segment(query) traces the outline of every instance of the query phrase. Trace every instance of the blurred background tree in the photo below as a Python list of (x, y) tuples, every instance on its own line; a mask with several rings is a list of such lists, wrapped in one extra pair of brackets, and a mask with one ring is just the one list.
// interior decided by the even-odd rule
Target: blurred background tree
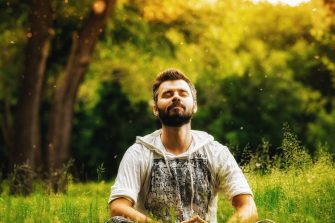
[[(321, 144), (326, 146), (330, 152), (335, 153), (334, 131), (335, 121), (335, 17), (333, 0), (314, 0), (295, 6), (238, 0), (232, 1), (179, 1), (173, 0), (161, 1), (119, 0), (106, 21), (106, 26), (100, 30), (94, 51), (90, 51), (91, 59), (85, 63), (87, 71), (76, 62), (72, 67), (73, 72), (69, 72), (70, 55), (74, 50), (73, 36), (83, 30), (91, 12), (99, 9), (99, 1), (87, 0), (78, 2), (65, 0), (52, 3), (50, 47), (48, 52), (43, 81), (41, 85), (41, 105), (27, 105), (27, 107), (39, 111), (37, 124), (41, 131), (40, 157), (46, 167), (49, 162), (45, 157), (53, 157), (58, 168), (73, 156), (75, 160), (74, 174), (83, 180), (96, 178), (96, 166), (105, 163), (107, 177), (113, 176), (125, 150), (134, 142), (136, 135), (145, 135), (160, 126), (151, 114), (151, 84), (157, 72), (169, 67), (179, 68), (195, 82), (199, 92), (199, 110), (193, 120), (194, 128), (208, 131), (223, 143), (229, 145), (239, 161), (248, 162), (248, 157), (243, 161), (244, 153), (257, 153), (263, 141), (269, 142), (270, 155), (280, 153), (283, 123), (288, 123), (301, 140), (310, 154), (314, 155)], [(2, 137), (0, 141), (0, 156), (4, 170), (8, 170), (11, 151), (15, 151), (15, 141), (22, 141), (15, 135), (19, 129), (11, 127), (15, 121), (15, 110), (24, 112), (28, 109), (20, 109), (21, 75), (24, 69), (24, 50), (29, 44), (29, 4), (13, 0), (1, 1), (1, 31), (0, 89)], [(59, 92), (61, 98), (71, 99), (67, 105), (56, 103), (55, 93), (60, 86), (72, 83), (78, 69), (81, 73), (72, 90)], [(51, 122), (50, 118), (60, 107), (67, 115), (74, 111), (73, 119)], [(34, 150), (28, 149), (29, 156), (37, 155)], [(47, 149), (50, 144), (63, 149)], [(51, 140), (49, 135), (59, 135)], [(68, 80), (62, 78), (68, 72)], [(67, 131), (61, 130), (66, 125)], [(73, 122), (72, 136), (70, 130)], [(29, 146), (28, 141), (22, 144)]]

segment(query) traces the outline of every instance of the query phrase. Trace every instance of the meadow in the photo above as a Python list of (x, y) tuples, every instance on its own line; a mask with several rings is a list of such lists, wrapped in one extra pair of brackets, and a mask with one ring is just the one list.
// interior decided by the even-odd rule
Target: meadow
[[(283, 4), (272, 4), (270, 0), (254, 1), (238, 0), (228, 1), (206, 0), (199, 1), (153, 0), (142, 1), (138, 0), (32, 1), (7, 0), (0, 3), (0, 56), (0, 223), (31, 222), (105, 222), (109, 217), (107, 202), (113, 179), (106, 181), (96, 180), (95, 169), (100, 163), (105, 164), (107, 173), (111, 176), (116, 174), (118, 165), (127, 147), (134, 142), (134, 136), (148, 133), (157, 129), (157, 122), (152, 114), (152, 96), (150, 92), (155, 76), (165, 68), (174, 67), (183, 71), (197, 87), (199, 108), (191, 128), (207, 131), (219, 141), (229, 145), (237, 160), (248, 164), (243, 167), (253, 191), (260, 218), (282, 223), (291, 222), (310, 222), (335, 223), (335, 177), (334, 158), (317, 154), (323, 150), (335, 155), (335, 61), (334, 57), (335, 35), (335, 3), (329, 0), (312, 0), (293, 7)], [(72, 158), (76, 161), (73, 168), (92, 182), (81, 183), (78, 179), (71, 179), (66, 193), (51, 193), (53, 187), (44, 182), (34, 182), (34, 190), (30, 192), (30, 177), (19, 177), (29, 189), (29, 196), (13, 195), (9, 192), (12, 167), (29, 161), (34, 171), (45, 170), (46, 180), (68, 182), (62, 173), (64, 164)], [(219, 200), (218, 217), (220, 223), (226, 222), (234, 211), (228, 201), (221, 196)], [(284, 123), (289, 124), (303, 142), (304, 146), (288, 131)], [(60, 166), (45, 165), (45, 159)], [(284, 125), (284, 135), (279, 129)], [(100, 13), (106, 13), (103, 20)], [(248, 155), (244, 156), (245, 147)]]
[[(272, 169), (271, 173), (263, 175), (254, 172), (246, 174), (254, 193), (255, 201), (257, 205), (259, 215), (261, 219), (270, 219), (278, 223), (286, 223), (290, 222), (295, 223), (330, 223), (335, 222), (335, 170), (333, 165), (327, 157), (321, 157), (318, 161), (302, 169), (296, 168), (290, 168), (286, 170)], [(219, 222), (225, 222), (231, 214), (233, 210), (226, 200), (220, 199), (220, 205), (218, 214)]]
[[(253, 190), (260, 218), (265, 219), (270, 219), (276, 222), (284, 223), (289, 222), (298, 222), (311, 223), (315, 222), (330, 223), (334, 222), (335, 216), (335, 170), (333, 164), (327, 156), (323, 156), (315, 162), (303, 168), (273, 169), (266, 174), (261, 174), (254, 171), (247, 171), (251, 168), (245, 168), (246, 175)], [(102, 182), (80, 183), (70, 182), (67, 194), (47, 194), (45, 188), (36, 183), (35, 191), (30, 195), (25, 197), (21, 196), (10, 196), (8, 192), (8, 184), (4, 181), (3, 188), (0, 200), (0, 223), (9, 223), (16, 222), (21, 223), (40, 222), (47, 223), (62, 222), (66, 223), (79, 222), (95, 223), (104, 222), (108, 219), (107, 200), (112, 182)], [(233, 209), (227, 200), (221, 196), (219, 200), (218, 216), (219, 222), (225, 222), (233, 212)]]

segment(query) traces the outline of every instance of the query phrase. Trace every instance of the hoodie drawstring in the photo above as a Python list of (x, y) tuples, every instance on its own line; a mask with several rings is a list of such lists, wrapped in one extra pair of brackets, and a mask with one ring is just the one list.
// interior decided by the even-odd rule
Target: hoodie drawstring
[(161, 151), (163, 155), (164, 160), (168, 170), (171, 176), (175, 180), (177, 185), (176, 185), (179, 191), (178, 196), (179, 199), (178, 200), (179, 206), (178, 204), (179, 208), (179, 212), (183, 213), (183, 206), (181, 197), (180, 188), (179, 182), (177, 178), (177, 174), (173, 174), (170, 167), (169, 162), (165, 153)]
[(191, 217), (194, 213), (193, 207), (194, 195), (194, 184), (192, 172), (191, 163), (191, 153), (189, 153), (188, 158), (188, 169), (190, 174), (191, 184), (191, 202), (190, 206), (191, 210)]
[(166, 155), (163, 151), (162, 153), (163, 157), (168, 170), (171, 176), (173, 176), (172, 172), (171, 171), (170, 166)]
[[(194, 193), (195, 195), (194, 187), (194, 183), (192, 171), (191, 157), (191, 153), (189, 153), (188, 156), (187, 162), (187, 166), (189, 171), (191, 183), (191, 200), (190, 207), (191, 211), (190, 212), (190, 216), (187, 217), (192, 217), (194, 213), (193, 205), (194, 199)], [(173, 174), (170, 168), (169, 162), (165, 153), (163, 152), (162, 152), (165, 163), (170, 174), (176, 181), (178, 190), (180, 191), (180, 187), (179, 184), (178, 179), (177, 179), (175, 174)], [(180, 205), (179, 205), (182, 210), (181, 196), (180, 192), (179, 194), (179, 199)]]

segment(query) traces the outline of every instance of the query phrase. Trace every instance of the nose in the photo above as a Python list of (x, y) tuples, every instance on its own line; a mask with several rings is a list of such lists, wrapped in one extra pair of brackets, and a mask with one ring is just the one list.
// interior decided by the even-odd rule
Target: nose
[(176, 101), (180, 101), (180, 97), (178, 93), (174, 93), (172, 101), (175, 102)]

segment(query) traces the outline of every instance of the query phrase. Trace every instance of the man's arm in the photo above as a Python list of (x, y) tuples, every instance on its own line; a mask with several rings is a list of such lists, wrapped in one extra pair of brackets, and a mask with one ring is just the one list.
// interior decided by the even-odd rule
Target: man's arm
[[(151, 219), (142, 213), (133, 208), (133, 202), (127, 199), (123, 198), (119, 198), (113, 201), (112, 201), (110, 205), (111, 217), (117, 216), (121, 216), (131, 220), (137, 223), (160, 223), (157, 221), (155, 221)], [(186, 221), (181, 222), (183, 223), (208, 223), (202, 219), (197, 215)]]
[(235, 207), (236, 211), (233, 216), (229, 219), (228, 223), (253, 223), (257, 221), (258, 219), (258, 215), (256, 206), (252, 196), (251, 195), (243, 194), (239, 194), (241, 195), (234, 196), (232, 200), (232, 205)]
[(125, 198), (119, 198), (112, 201), (109, 206), (110, 208), (111, 216), (121, 216), (131, 220), (135, 222), (142, 223), (154, 223), (154, 221), (142, 213), (133, 208), (133, 202)]

